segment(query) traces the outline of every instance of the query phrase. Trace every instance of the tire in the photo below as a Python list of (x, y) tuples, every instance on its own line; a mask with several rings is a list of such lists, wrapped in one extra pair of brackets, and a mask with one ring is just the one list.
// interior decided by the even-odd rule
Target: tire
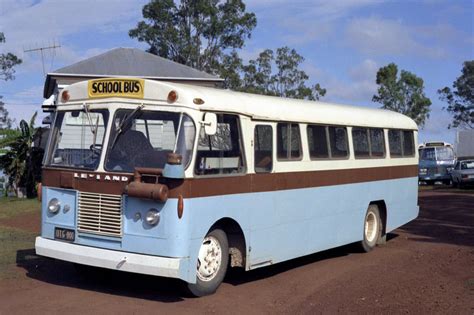
[(382, 232), (382, 228), (383, 228), (378, 207), (377, 205), (369, 205), (366, 214), (364, 218), (363, 231), (363, 238), (360, 242), (360, 247), (363, 252), (369, 252), (374, 248), (381, 237)]
[(458, 186), (457, 181), (456, 183), (454, 176), (451, 181), (452, 187), (455, 188)]
[(219, 229), (213, 229), (204, 238), (199, 251), (196, 273), (196, 283), (194, 284), (188, 283), (188, 289), (192, 295), (199, 297), (213, 294), (221, 284), (225, 276), (227, 269), (229, 258), (228, 240), (225, 232)]

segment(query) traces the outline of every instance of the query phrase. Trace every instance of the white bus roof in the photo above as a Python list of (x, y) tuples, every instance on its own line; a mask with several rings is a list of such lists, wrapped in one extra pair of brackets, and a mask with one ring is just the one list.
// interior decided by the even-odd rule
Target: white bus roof
[[(307, 101), (237, 92), (229, 90), (167, 82), (144, 80), (144, 92), (143, 99), (126, 99), (132, 103), (167, 102), (168, 93), (173, 90), (177, 92), (178, 98), (173, 105), (193, 108), (198, 110), (209, 111), (239, 113), (257, 120), (284, 121), (290, 121), (308, 123), (317, 123), (335, 125), (343, 125), (418, 130), (417, 125), (413, 120), (402, 114), (387, 110), (328, 103), (319, 101)], [(88, 99), (88, 80), (70, 85), (66, 90), (70, 93), (70, 99), (66, 104), (78, 101), (85, 102), (104, 101), (104, 99)], [(194, 99), (200, 99), (205, 102), (201, 105), (195, 104)], [(113, 97), (113, 99), (121, 100), (125, 99)], [(59, 101), (59, 108), (63, 104)]]

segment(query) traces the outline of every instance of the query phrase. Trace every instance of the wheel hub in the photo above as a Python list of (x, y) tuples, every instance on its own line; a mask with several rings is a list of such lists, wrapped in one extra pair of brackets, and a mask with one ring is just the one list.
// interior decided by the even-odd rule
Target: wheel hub
[(365, 235), (366, 239), (368, 242), (372, 242), (375, 240), (377, 233), (377, 229), (378, 229), (376, 216), (371, 212), (370, 211), (367, 215), (365, 223)]
[(222, 258), (222, 254), (221, 247), (218, 241), (215, 237), (209, 236), (204, 239), (200, 249), (198, 258), (197, 275), (200, 280), (205, 281), (209, 281), (213, 279), (216, 275), (221, 265)]

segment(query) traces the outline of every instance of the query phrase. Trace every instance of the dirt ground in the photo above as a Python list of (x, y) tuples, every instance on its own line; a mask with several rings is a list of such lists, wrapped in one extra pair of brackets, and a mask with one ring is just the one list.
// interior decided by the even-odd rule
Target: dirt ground
[[(388, 243), (367, 254), (356, 253), (351, 246), (345, 246), (247, 273), (234, 271), (229, 274), (216, 294), (202, 298), (190, 298), (182, 295), (181, 283), (175, 280), (109, 271), (94, 276), (84, 277), (77, 273), (72, 264), (35, 257), (33, 248), (17, 251), (17, 265), (12, 267), (13, 277), (0, 281), (0, 314), (49, 313), (73, 314), (84, 313), (122, 314), (137, 313), (209, 313), (249, 314), (260, 313), (403, 313), (474, 314), (474, 194), (453, 193), (434, 191), (422, 191), (420, 195), (421, 212), (419, 218), (390, 234)], [(39, 232), (39, 214), (28, 215), (27, 222), (17, 219), (3, 220), (0, 224), (27, 230), (35, 229)]]

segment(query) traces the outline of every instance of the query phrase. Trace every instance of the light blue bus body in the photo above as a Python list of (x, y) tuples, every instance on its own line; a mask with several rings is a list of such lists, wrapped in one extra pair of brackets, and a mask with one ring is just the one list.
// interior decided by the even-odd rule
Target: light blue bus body
[[(215, 223), (224, 218), (233, 219), (243, 231), (246, 245), (246, 270), (252, 269), (276, 263), (361, 240), (363, 236), (363, 222), (368, 203), (382, 199), (387, 207), (386, 233), (416, 218), (419, 210), (417, 205), (417, 177), (409, 178), (282, 191), (249, 193), (186, 199), (183, 216), (180, 220), (176, 214), (177, 199), (169, 199), (165, 204), (128, 197), (123, 197), (123, 235), (121, 239), (96, 235), (78, 233), (74, 244), (147, 255), (173, 257), (181, 260), (179, 278), (191, 283), (196, 281), (195, 263), (202, 240), (208, 231)], [(43, 210), (42, 237), (53, 240), (55, 226), (76, 230), (76, 212), (77, 204), (76, 191), (43, 187)], [(135, 221), (132, 215), (138, 210), (144, 215), (149, 208), (157, 208), (161, 210), (161, 220), (158, 226), (147, 229), (141, 221)], [(67, 213), (52, 217), (48, 213), (46, 203), (52, 198), (57, 198), (70, 205), (75, 205)]]

